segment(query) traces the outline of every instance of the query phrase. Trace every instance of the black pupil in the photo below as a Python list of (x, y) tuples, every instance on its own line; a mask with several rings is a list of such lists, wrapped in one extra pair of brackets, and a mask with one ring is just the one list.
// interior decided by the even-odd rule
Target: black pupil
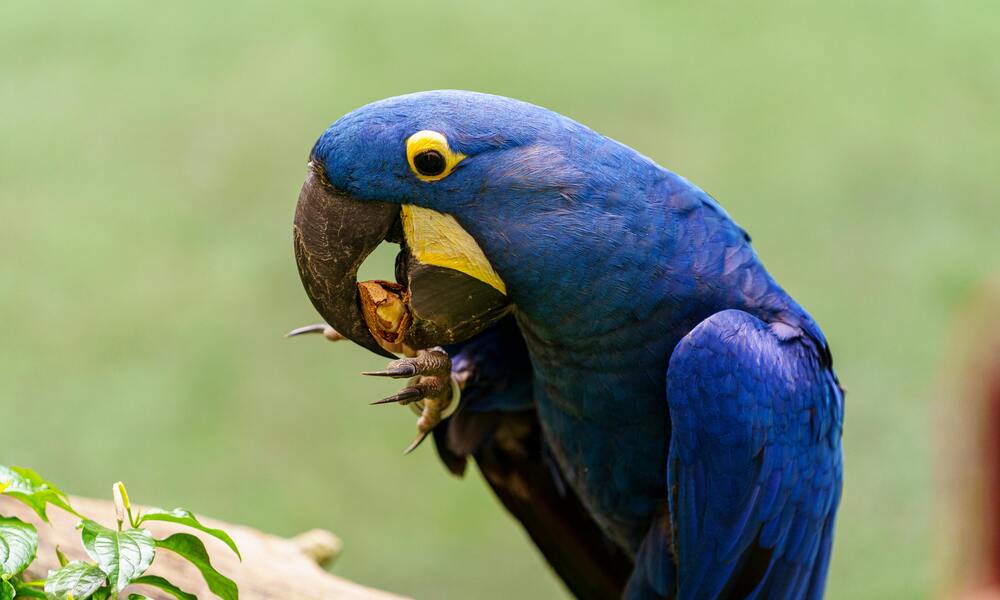
[(446, 165), (445, 160), (441, 153), (435, 150), (426, 150), (414, 156), (414, 165), (418, 172), (427, 176), (434, 176), (439, 175), (444, 172)]

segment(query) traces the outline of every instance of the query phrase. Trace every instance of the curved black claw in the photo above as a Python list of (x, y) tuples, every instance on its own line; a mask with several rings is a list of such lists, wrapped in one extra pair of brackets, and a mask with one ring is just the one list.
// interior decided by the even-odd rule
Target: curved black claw
[(386, 369), (378, 371), (370, 371), (362, 372), (362, 375), (382, 377), (401, 378), (413, 377), (417, 375), (417, 366), (410, 362), (405, 362), (413, 359), (400, 359), (391, 363)]
[(450, 373), (451, 363), (449, 355), (439, 348), (420, 351), (417, 356), (398, 359), (390, 362), (385, 370), (364, 372), (363, 375), (383, 377), (402, 378), (421, 376), (435, 376), (444, 377)]
[(316, 324), (305, 326), (294, 329), (285, 335), (286, 338), (295, 337), (306, 334), (321, 334), (330, 341), (338, 341), (345, 338), (332, 327), (325, 323)]
[(370, 403), (376, 405), (395, 403), (399, 403), (404, 405), (409, 404), (421, 398), (430, 399), (437, 399), (442, 397), (445, 392), (450, 392), (450, 388), (446, 388), (450, 383), (446, 378), (435, 376), (422, 376), (396, 393), (383, 399)]
[(402, 389), (396, 393), (383, 399), (369, 403), (372, 405), (377, 405), (393, 403), (398, 403), (406, 405), (423, 397), (424, 393), (421, 389), (415, 386), (410, 386)]

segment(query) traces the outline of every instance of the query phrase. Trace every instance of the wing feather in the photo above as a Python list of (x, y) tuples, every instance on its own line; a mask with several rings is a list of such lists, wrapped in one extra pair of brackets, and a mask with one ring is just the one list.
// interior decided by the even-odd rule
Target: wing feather
[(667, 375), (667, 395), (672, 425), (667, 474), (672, 490), (670, 501), (677, 566), (677, 597), (681, 600), (728, 598), (820, 598), (830, 555), (835, 514), (840, 493), (842, 472), (840, 440), (844, 396), (824, 359), (825, 350), (806, 334), (788, 335), (788, 326), (783, 324), (779, 336), (759, 318), (738, 310), (726, 310), (707, 318), (682, 340), (672, 354)]

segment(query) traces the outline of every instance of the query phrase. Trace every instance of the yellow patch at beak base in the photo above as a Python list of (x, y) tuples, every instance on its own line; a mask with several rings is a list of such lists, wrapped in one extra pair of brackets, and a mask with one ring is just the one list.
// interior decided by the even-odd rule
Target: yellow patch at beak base
[(479, 246), (469, 233), (462, 228), (453, 216), (425, 208), (409, 205), (402, 205), (401, 212), (403, 232), (412, 255), (422, 263), (455, 270), (465, 274), (489, 285), (506, 296), (506, 285), (493, 268)]

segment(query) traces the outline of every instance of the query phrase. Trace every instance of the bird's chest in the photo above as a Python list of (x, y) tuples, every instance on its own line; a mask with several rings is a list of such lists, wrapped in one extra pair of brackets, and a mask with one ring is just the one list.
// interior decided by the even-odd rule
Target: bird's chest
[(556, 358), (549, 349), (532, 349), (535, 378), (534, 394), (539, 415), (547, 440), (564, 475), (607, 534), (626, 550), (636, 552), (653, 516), (667, 501), (666, 466), (670, 424), (665, 392), (666, 369), (671, 342), (663, 339), (649, 345), (626, 347), (613, 352), (572, 356), (571, 350), (563, 349)]
[(633, 405), (648, 404), (650, 409), (635, 412), (636, 419), (600, 413), (583, 418), (575, 411), (566, 409), (560, 396), (553, 397), (552, 391), (536, 389), (537, 406), (547, 440), (564, 475), (608, 536), (630, 552), (636, 552), (653, 515), (666, 499), (666, 461), (669, 425), (666, 410), (658, 412), (651, 409), (654, 404), (664, 405), (651, 390), (646, 399), (636, 397), (631, 401)]
[(668, 283), (650, 278), (645, 285), (632, 285), (629, 290), (646, 290), (646, 295), (629, 295), (629, 302), (590, 295), (579, 296), (592, 305), (564, 307), (544, 318), (515, 313), (532, 361), (535, 400), (545, 437), (565, 477), (606, 533), (627, 551), (636, 552), (654, 515), (665, 507), (668, 500), (666, 469), (670, 430), (666, 380), (669, 357), (677, 342), (716, 307), (710, 302), (694, 298), (680, 303), (662, 289)]

